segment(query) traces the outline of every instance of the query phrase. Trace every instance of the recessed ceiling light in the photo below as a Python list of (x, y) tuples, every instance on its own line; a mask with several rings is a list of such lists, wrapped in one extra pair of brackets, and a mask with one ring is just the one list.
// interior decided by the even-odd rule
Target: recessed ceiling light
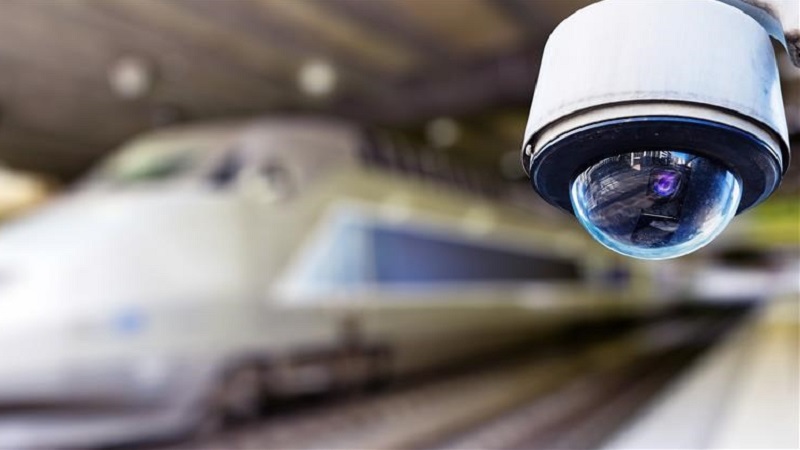
[(452, 146), (459, 141), (461, 133), (460, 127), (454, 119), (447, 117), (441, 117), (431, 121), (426, 125), (425, 132), (428, 142), (433, 146), (437, 148), (447, 148)]
[(114, 93), (121, 98), (130, 100), (142, 98), (148, 94), (152, 89), (154, 84), (155, 72), (153, 65), (148, 61), (142, 58), (134, 56), (126, 56), (119, 59), (109, 68), (108, 79), (111, 88)]
[(298, 85), (301, 91), (305, 94), (312, 97), (321, 97), (328, 96), (335, 90), (338, 76), (335, 68), (329, 62), (322, 60), (310, 60), (301, 66), (298, 72)]

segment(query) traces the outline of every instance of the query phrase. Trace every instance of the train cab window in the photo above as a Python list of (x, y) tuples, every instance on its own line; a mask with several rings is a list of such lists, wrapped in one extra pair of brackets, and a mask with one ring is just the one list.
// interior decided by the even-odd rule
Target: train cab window
[(174, 179), (186, 174), (193, 166), (194, 160), (192, 151), (155, 152), (151, 151), (140, 151), (123, 154), (113, 160), (104, 168), (99, 177), (104, 182), (115, 185), (127, 185), (169, 180)]
[(216, 187), (225, 187), (231, 184), (236, 179), (244, 165), (242, 157), (236, 150), (226, 153), (224, 156), (212, 170), (212, 171), (209, 175), (209, 179)]
[(270, 159), (266, 161), (258, 161), (258, 153), (248, 154), (245, 149), (237, 148), (226, 153), (215, 165), (207, 177), (212, 184), (221, 188), (236, 185), (241, 188), (257, 195), (263, 199), (274, 200), (286, 199), (294, 192), (294, 184), (291, 172), (280, 160)]
[(274, 161), (263, 164), (260, 168), (259, 175), (262, 179), (267, 192), (273, 199), (285, 199), (291, 196), (294, 190), (294, 184), (291, 174), (284, 164)]

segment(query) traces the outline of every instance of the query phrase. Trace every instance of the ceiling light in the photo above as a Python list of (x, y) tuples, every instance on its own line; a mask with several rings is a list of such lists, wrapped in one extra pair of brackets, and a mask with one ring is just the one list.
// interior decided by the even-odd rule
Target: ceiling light
[(108, 80), (111, 88), (114, 93), (121, 98), (129, 100), (142, 98), (152, 90), (154, 82), (154, 68), (150, 62), (142, 58), (133, 56), (127, 56), (117, 60), (111, 67), (108, 74)]
[(330, 95), (335, 89), (337, 82), (337, 73), (334, 67), (326, 61), (322, 60), (310, 60), (301, 66), (298, 73), (298, 85), (301, 91), (305, 94), (312, 97), (322, 97)]
[(459, 140), (461, 132), (459, 125), (454, 119), (447, 117), (441, 117), (431, 121), (426, 125), (425, 132), (428, 142), (433, 146), (437, 148), (447, 148), (452, 146)]

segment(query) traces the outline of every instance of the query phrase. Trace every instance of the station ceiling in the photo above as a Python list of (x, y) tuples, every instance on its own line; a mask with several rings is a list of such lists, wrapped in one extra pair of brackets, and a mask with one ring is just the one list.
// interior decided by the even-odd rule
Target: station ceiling
[[(0, 159), (11, 166), (36, 171), (69, 181), (125, 140), (145, 130), (177, 122), (301, 111), (329, 113), (402, 130), (421, 139), (430, 120), (443, 117), (456, 118), (460, 139), (447, 151), (469, 164), (498, 169), (501, 156), (519, 148), (542, 49), (548, 35), (560, 21), (592, 0), (32, 0), (4, 0), (0, 6)], [(298, 75), (313, 62), (322, 62), (335, 71), (336, 87), (328, 96), (309, 95), (298, 84)], [(112, 78), (130, 60), (144, 67), (148, 82), (144, 91), (130, 96), (113, 89)], [(800, 134), (800, 81), (795, 74), (786, 78), (791, 128)]]

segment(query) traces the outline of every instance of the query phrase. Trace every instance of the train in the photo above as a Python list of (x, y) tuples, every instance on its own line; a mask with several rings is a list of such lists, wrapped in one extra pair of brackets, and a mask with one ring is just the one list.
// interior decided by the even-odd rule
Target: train
[[(0, 230), (0, 411), (22, 408), (30, 418), (42, 411), (90, 411), (102, 417), (98, 425), (64, 426), (47, 444), (95, 445), (183, 433), (207, 433), (256, 416), (271, 399), (374, 385), (493, 352), (568, 321), (629, 314), (654, 308), (642, 293), (650, 291), (647, 274), (586, 240), (580, 232), (541, 220), (536, 214), (508, 203), (490, 184), (465, 175), (440, 157), (408, 156), (394, 137), (343, 121), (316, 117), (270, 117), (249, 120), (177, 126), (153, 131), (130, 141), (87, 175), (72, 191)], [(0, 413), (0, 443), (23, 446), (33, 438), (4, 423)], [(119, 420), (121, 411), (152, 412), (149, 421)]]

